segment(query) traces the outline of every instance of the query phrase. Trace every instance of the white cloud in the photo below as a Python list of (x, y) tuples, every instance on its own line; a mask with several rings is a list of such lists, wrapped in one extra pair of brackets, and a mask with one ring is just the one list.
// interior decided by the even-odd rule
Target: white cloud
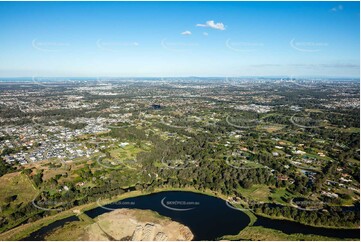
[(225, 27), (223, 23), (216, 23), (212, 20), (207, 21), (205, 24), (198, 24), (195, 26), (200, 27), (208, 27), (219, 30), (225, 30)]
[(330, 11), (335, 12), (344, 10), (343, 9), (343, 5), (339, 5), (336, 7), (332, 7), (334, 8), (330, 9)]
[(191, 31), (187, 31), (189, 30), (182, 32), (181, 35), (191, 35), (192, 34)]
[(205, 36), (208, 36), (208, 33), (207, 32), (203, 32), (204, 37)]

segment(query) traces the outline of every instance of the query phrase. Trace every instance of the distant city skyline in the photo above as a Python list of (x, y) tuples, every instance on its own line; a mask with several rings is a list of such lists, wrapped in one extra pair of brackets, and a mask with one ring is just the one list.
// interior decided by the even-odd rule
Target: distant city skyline
[(0, 2), (0, 20), (2, 37), (0, 39), (0, 77), (100, 77), (187, 77), (191, 76), (208, 77), (280, 77), (341, 77), (360, 78), (360, 19), (359, 2)]

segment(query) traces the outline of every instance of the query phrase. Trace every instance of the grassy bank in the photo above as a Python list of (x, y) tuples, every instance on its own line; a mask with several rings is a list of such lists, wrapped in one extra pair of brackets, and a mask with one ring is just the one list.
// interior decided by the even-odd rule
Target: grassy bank
[(227, 240), (239, 240), (262, 241), (304, 241), (302, 240), (311, 241), (327, 241), (331, 240), (336, 241), (340, 239), (323, 236), (313, 235), (297, 234), (293, 234), (289, 235), (277, 230), (266, 228), (259, 226), (249, 226), (244, 229), (237, 235), (222, 236), (222, 239)]

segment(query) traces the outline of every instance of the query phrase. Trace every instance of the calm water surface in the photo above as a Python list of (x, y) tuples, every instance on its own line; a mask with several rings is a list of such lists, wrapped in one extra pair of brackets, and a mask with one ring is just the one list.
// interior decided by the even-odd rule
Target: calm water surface
[(194, 240), (214, 240), (221, 236), (229, 234), (237, 234), (249, 224), (250, 220), (248, 216), (242, 212), (228, 207), (224, 200), (214, 197), (191, 192), (186, 192), (173, 191), (169, 192), (163, 192), (132, 198), (125, 199), (118, 202), (93, 209), (84, 213), (93, 218), (99, 215), (110, 211), (110, 209), (125, 208), (148, 209), (155, 211), (164, 216), (170, 217), (171, 219), (189, 227), (194, 235)]

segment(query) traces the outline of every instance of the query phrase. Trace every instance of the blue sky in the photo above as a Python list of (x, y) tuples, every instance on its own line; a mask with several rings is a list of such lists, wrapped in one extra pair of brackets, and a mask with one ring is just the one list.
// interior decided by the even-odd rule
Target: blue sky
[(218, 76), (295, 76), (359, 77), (360, 49), (359, 2), (0, 2), (0, 77), (42, 76)]

